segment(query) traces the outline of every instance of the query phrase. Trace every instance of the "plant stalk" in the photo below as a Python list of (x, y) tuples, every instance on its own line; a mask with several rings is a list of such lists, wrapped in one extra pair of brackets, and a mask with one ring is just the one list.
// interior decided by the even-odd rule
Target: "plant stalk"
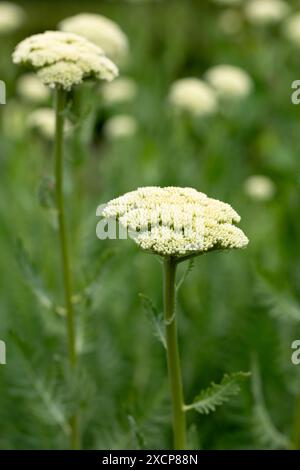
[(177, 325), (175, 311), (175, 298), (176, 262), (171, 256), (164, 258), (164, 316), (166, 333), (167, 355), (168, 370), (172, 403), (173, 428), (174, 442), (174, 450), (182, 450), (186, 449), (186, 420), (184, 406), (184, 400), (179, 351), (177, 333)]
[[(70, 367), (74, 371), (77, 365), (77, 359), (75, 333), (74, 318), (74, 311), (72, 301), (72, 274), (71, 272), (66, 226), (64, 200), (63, 192), (64, 146), (64, 116), (66, 104), (67, 93), (58, 87), (55, 91), (55, 146), (54, 150), (55, 156), (55, 185), (56, 205), (58, 221), (59, 242), (60, 246), (62, 268), (62, 272), (66, 312), (66, 321), (68, 344), (68, 351)], [(70, 420), (70, 429), (71, 449), (79, 449), (78, 419), (77, 415), (73, 415)]]
[(294, 420), (292, 428), (292, 439), (290, 445), (290, 449), (293, 450), (299, 450), (300, 448), (300, 396), (298, 396), (296, 400), (294, 415)]

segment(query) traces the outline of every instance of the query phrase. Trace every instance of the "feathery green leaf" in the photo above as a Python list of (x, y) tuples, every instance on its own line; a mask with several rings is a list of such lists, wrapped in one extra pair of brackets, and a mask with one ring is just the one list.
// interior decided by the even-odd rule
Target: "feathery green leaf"
[(276, 319), (290, 323), (295, 324), (300, 322), (300, 305), (290, 294), (278, 291), (265, 277), (259, 275), (257, 279), (257, 290), (262, 303), (267, 306), (271, 315)]
[(153, 328), (155, 337), (162, 343), (166, 349), (165, 328), (164, 329), (163, 315), (158, 312), (152, 301), (149, 297), (144, 294), (140, 293), (139, 296), (142, 302), (143, 307), (147, 317), (151, 323)]
[(190, 274), (194, 267), (195, 263), (195, 259), (193, 258), (191, 258), (188, 262), (188, 264), (185, 270), (180, 279), (176, 285), (176, 291), (177, 293), (186, 279)]
[(288, 448), (289, 444), (288, 438), (278, 430), (274, 424), (266, 406), (264, 400), (260, 375), (257, 361), (253, 361), (251, 379), (252, 387), (252, 391), (255, 402), (253, 410), (253, 418), (252, 420), (254, 433), (261, 444), (275, 449), (284, 449)]
[(185, 406), (186, 410), (194, 409), (201, 414), (208, 414), (215, 411), (218, 406), (220, 406), (226, 402), (233, 396), (237, 395), (240, 390), (240, 385), (242, 381), (249, 377), (250, 373), (242, 372), (237, 372), (230, 374), (225, 374), (220, 384), (212, 383), (210, 387), (204, 390), (195, 398), (193, 403)]

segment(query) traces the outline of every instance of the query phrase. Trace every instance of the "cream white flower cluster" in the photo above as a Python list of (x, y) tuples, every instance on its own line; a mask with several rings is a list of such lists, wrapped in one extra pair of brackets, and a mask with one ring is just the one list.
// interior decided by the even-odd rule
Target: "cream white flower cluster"
[[(27, 125), (30, 129), (35, 130), (44, 138), (47, 140), (51, 140), (54, 139), (55, 133), (55, 113), (53, 109), (44, 107), (45, 108), (39, 108), (31, 112), (28, 117), (27, 121)], [(65, 119), (64, 126), (64, 130), (67, 134), (72, 130), (72, 125), (69, 120)]]
[(196, 78), (184, 78), (176, 81), (172, 84), (169, 95), (169, 103), (176, 109), (189, 112), (196, 116), (200, 116), (211, 115), (217, 111), (217, 97), (213, 89), (207, 84), (201, 80)]
[(50, 96), (49, 88), (46, 87), (37, 76), (33, 73), (28, 73), (23, 75), (18, 79), (17, 86), (17, 91), (19, 95), (23, 99), (28, 102), (33, 103), (42, 103), (48, 100)]
[(163, 256), (173, 256), (178, 258), (190, 255), (198, 255), (214, 249), (242, 248), (248, 244), (248, 239), (242, 231), (234, 225), (240, 221), (239, 216), (230, 205), (208, 197), (192, 188), (168, 187), (144, 187), (128, 193), (109, 202), (102, 211), (102, 215), (107, 219), (117, 219), (122, 227), (128, 230), (135, 242), (144, 250)]
[(293, 44), (298, 47), (300, 46), (300, 12), (298, 12), (293, 15), (286, 20), (283, 26), (283, 32), (286, 38)]
[(118, 70), (114, 63), (104, 55), (103, 51), (97, 46), (81, 36), (71, 33), (66, 33), (58, 31), (48, 31), (27, 38), (17, 45), (13, 55), (13, 59), (14, 63), (27, 65), (32, 67), (37, 70), (38, 75), (44, 84), (52, 88), (57, 87), (61, 87), (66, 90), (70, 90), (75, 85), (80, 84), (83, 80), (91, 78), (98, 80), (102, 79), (109, 81), (115, 78), (118, 74)]
[[(289, 3), (283, 0), (248, 0), (243, 1), (219, 0), (215, 0), (215, 2), (220, 4), (230, 6), (230, 8), (224, 9), (220, 14), (217, 21), (219, 27), (222, 32), (230, 35), (238, 33), (242, 28), (244, 20), (253, 25), (261, 27), (266, 27), (278, 23), (286, 18), (291, 9)], [(234, 8), (232, 7), (240, 7), (241, 8)]]
[(249, 22), (258, 25), (265, 25), (270, 24), (277, 23), (283, 19), (289, 12), (290, 8), (288, 4), (282, 0), (251, 0), (246, 4), (245, 11), (245, 15)]
[(77, 15), (67, 18), (58, 25), (60, 30), (67, 32), (75, 33), (86, 38), (101, 48), (107, 56), (116, 61), (126, 56), (128, 52), (128, 41), (126, 36), (117, 24), (111, 20), (99, 14), (82, 13)]
[(112, 105), (127, 102), (134, 100), (137, 94), (137, 86), (135, 81), (130, 78), (124, 77), (120, 77), (112, 82), (104, 84), (101, 89), (102, 94), (105, 104)]
[(253, 87), (253, 83), (251, 78), (246, 71), (238, 67), (226, 64), (222, 65), (219, 65), (212, 67), (206, 72), (205, 77), (208, 82), (213, 88), (221, 98), (241, 98), (245, 97), (250, 94)]
[(137, 131), (138, 126), (136, 120), (133, 116), (125, 114), (120, 114), (112, 117), (108, 119), (104, 127), (104, 132), (107, 138), (111, 140), (116, 140), (125, 138), (133, 136)]
[(239, 100), (248, 96), (253, 88), (253, 81), (247, 72), (239, 67), (225, 64), (221, 64), (208, 69), (204, 77), (206, 81), (195, 78), (186, 78), (177, 80), (172, 85), (169, 94), (169, 102), (173, 108), (181, 111), (185, 111), (195, 116), (202, 117), (211, 115), (217, 112), (221, 101), (226, 101), (235, 99)]
[(274, 194), (275, 196), (276, 188), (274, 183), (269, 177), (262, 175), (253, 175), (248, 177), (244, 184), (244, 188), (247, 195), (254, 200), (261, 201), (267, 201), (273, 198)]
[(9, 2), (0, 2), (0, 34), (5, 34), (13, 32), (21, 26), (24, 21), (25, 17), (25, 13), (21, 7), (13, 3)]

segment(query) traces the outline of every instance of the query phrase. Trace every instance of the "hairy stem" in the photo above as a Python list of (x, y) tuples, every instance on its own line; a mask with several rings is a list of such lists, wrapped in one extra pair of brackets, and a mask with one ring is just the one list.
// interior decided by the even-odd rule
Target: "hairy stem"
[[(67, 94), (64, 90), (57, 88), (55, 92), (55, 116), (56, 120), (55, 131), (55, 181), (56, 203), (58, 222), (59, 242), (60, 246), (62, 269), (63, 285), (64, 289), (66, 312), (66, 321), (68, 344), (68, 349), (69, 361), (71, 369), (75, 371), (77, 364), (77, 359), (74, 320), (74, 313), (72, 301), (72, 276), (70, 264), (65, 215), (63, 191), (63, 176), (64, 160), (63, 156), (64, 144), (64, 115), (65, 111)], [(70, 436), (72, 449), (79, 449), (78, 417), (75, 415), (70, 418)]]
[(164, 314), (166, 333), (167, 355), (168, 369), (170, 386), (172, 403), (173, 427), (174, 439), (174, 450), (184, 450), (186, 447), (186, 420), (184, 406), (184, 401), (180, 362), (177, 333), (177, 325), (175, 311), (175, 291), (176, 269), (176, 261), (170, 257), (164, 259)]

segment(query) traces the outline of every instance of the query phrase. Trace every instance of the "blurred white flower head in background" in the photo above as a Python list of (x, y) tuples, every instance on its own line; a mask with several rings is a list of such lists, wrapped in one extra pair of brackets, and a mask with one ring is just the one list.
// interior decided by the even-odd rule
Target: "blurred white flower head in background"
[(87, 39), (95, 44), (102, 49), (107, 56), (113, 60), (116, 61), (122, 60), (128, 53), (128, 41), (126, 36), (117, 23), (99, 14), (86, 13), (82, 13), (68, 18), (60, 22), (58, 26), (60, 30), (67, 32), (75, 33), (87, 38)]
[(104, 84), (101, 88), (102, 94), (105, 104), (111, 105), (116, 104), (133, 101), (137, 94), (137, 86), (136, 82), (132, 79), (125, 77), (120, 77), (113, 81), (114, 82)]
[(247, 72), (240, 68), (235, 66), (229, 65), (217, 65), (207, 70), (205, 77), (208, 82), (216, 91), (218, 95), (222, 98), (243, 98), (249, 95), (253, 87), (253, 83), (251, 78)]
[(300, 46), (300, 12), (299, 12), (295, 14), (286, 19), (283, 25), (283, 32), (286, 38), (290, 41), (296, 46)]
[(43, 33), (31, 36), (22, 41), (17, 45), (13, 54), (13, 59), (14, 63), (30, 66), (37, 71), (39, 77), (43, 83), (51, 88), (60, 87), (66, 90), (70, 90), (74, 86), (79, 84), (86, 79), (105, 80), (109, 81), (115, 78), (118, 74), (118, 70), (115, 64), (109, 59), (104, 54), (100, 48), (83, 37), (72, 33), (66, 33), (58, 31), (48, 31)]
[(0, 34), (5, 34), (13, 32), (19, 28), (24, 22), (26, 16), (24, 10), (20, 6), (13, 3), (7, 2), (0, 2)]
[(16, 99), (10, 99), (2, 109), (3, 113), (3, 118), (2, 122), (3, 128), (3, 133), (10, 139), (18, 139), (23, 138), (24, 134), (26, 131), (26, 122), (28, 111), (22, 102)]
[(251, 198), (255, 200), (262, 201), (267, 201), (273, 198), (274, 194), (275, 196), (276, 188), (274, 183), (269, 177), (262, 175), (253, 175), (248, 177), (244, 184), (244, 189), (246, 194)]
[(32, 73), (22, 75), (17, 82), (17, 92), (20, 97), (25, 101), (35, 104), (42, 103), (48, 100), (50, 96), (49, 90), (36, 75)]
[(218, 22), (219, 29), (224, 33), (229, 35), (234, 34), (240, 32), (243, 26), (243, 18), (241, 14), (238, 10), (232, 9), (226, 9), (219, 14), (217, 22)]
[[(43, 137), (48, 140), (54, 139), (55, 133), (55, 111), (51, 108), (39, 108), (30, 113), (28, 117), (27, 124), (28, 128), (34, 130)], [(69, 120), (65, 119), (64, 126), (64, 130), (67, 135), (72, 129), (72, 125)]]
[(282, 0), (250, 0), (245, 7), (245, 15), (250, 23), (258, 25), (265, 25), (279, 22), (289, 13), (290, 9), (288, 4)]
[(100, 214), (108, 220), (112, 219), (118, 221), (121, 227), (133, 235), (130, 235), (141, 249), (163, 256), (173, 256), (179, 258), (186, 255), (198, 255), (214, 249), (243, 248), (249, 243), (245, 233), (235, 225), (240, 221), (240, 217), (229, 204), (210, 198), (205, 194), (191, 188), (169, 187), (143, 187), (108, 202), (101, 210)]
[(112, 117), (107, 121), (104, 127), (104, 133), (108, 139), (112, 140), (116, 140), (130, 137), (134, 135), (137, 131), (138, 126), (136, 119), (132, 116), (124, 114), (120, 114)]
[(175, 110), (184, 111), (188, 112), (196, 116), (202, 116), (214, 114), (217, 110), (218, 106), (216, 94), (210, 86), (201, 80), (196, 78), (185, 78), (175, 81), (172, 85), (169, 94), (169, 102)]

